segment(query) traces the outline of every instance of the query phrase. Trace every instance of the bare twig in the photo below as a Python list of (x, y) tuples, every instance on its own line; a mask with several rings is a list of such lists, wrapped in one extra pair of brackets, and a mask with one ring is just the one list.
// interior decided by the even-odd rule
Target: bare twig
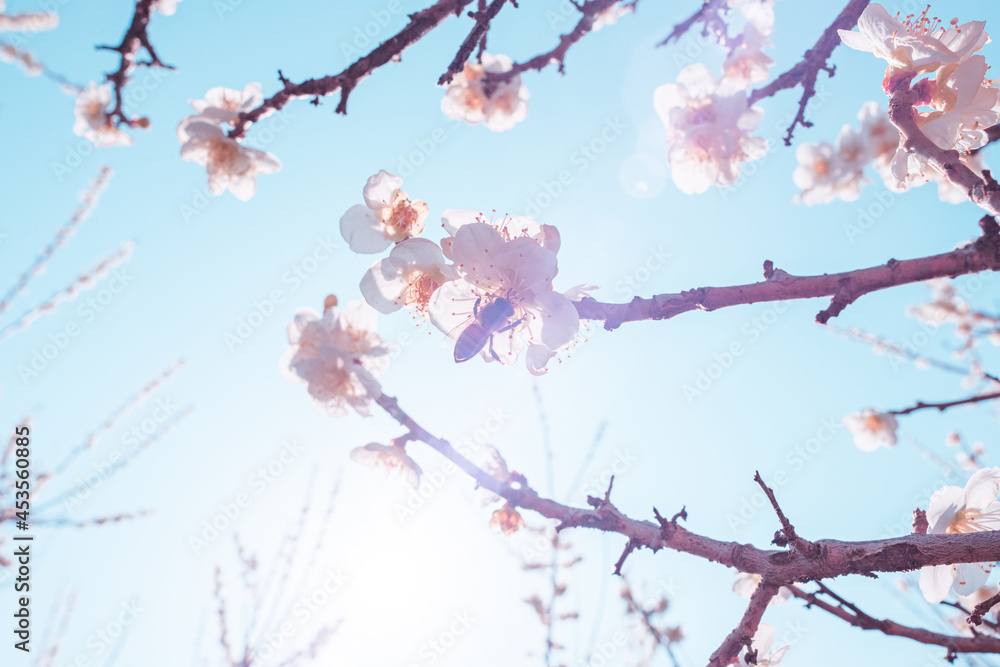
[[(118, 46), (101, 45), (96, 48), (117, 52), (120, 56), (119, 68), (107, 75), (106, 79), (113, 87), (116, 105), (108, 115), (110, 119), (117, 119), (117, 122), (133, 126), (139, 121), (127, 117), (123, 108), (123, 90), (136, 66), (157, 67), (173, 70), (175, 68), (162, 62), (157, 54), (148, 37), (148, 26), (156, 0), (137, 0), (131, 23), (121, 42)], [(149, 57), (149, 61), (139, 61), (137, 57), (140, 49), (145, 49)]]
[(390, 62), (398, 62), (403, 52), (452, 15), (458, 15), (473, 0), (440, 0), (427, 8), (410, 15), (408, 25), (367, 54), (337, 74), (307, 80), (297, 84), (280, 75), (283, 88), (252, 110), (240, 114), (229, 133), (232, 139), (240, 139), (252, 124), (267, 115), (282, 108), (293, 99), (311, 97), (313, 104), (319, 104), (319, 98), (340, 92), (340, 100), (335, 110), (339, 114), (346, 114), (348, 97), (355, 87), (380, 67)]
[(871, 0), (851, 0), (828, 28), (823, 33), (814, 46), (806, 52), (801, 61), (767, 85), (752, 92), (749, 97), (750, 105), (784, 90), (801, 85), (803, 91), (799, 103), (797, 112), (791, 124), (788, 128), (784, 140), (786, 146), (790, 146), (795, 126), (812, 127), (813, 123), (805, 119), (806, 108), (810, 99), (815, 95), (817, 78), (820, 71), (825, 71), (831, 78), (835, 72), (835, 66), (828, 64), (831, 54), (841, 41), (838, 30), (851, 30)]
[[(531, 70), (540, 71), (553, 64), (558, 65), (559, 74), (565, 73), (565, 59), (569, 48), (578, 42), (588, 33), (592, 31), (594, 21), (598, 15), (614, 6), (620, 0), (586, 0), (580, 4), (576, 4), (582, 16), (573, 29), (569, 32), (560, 36), (558, 45), (546, 52), (539, 54), (527, 61), (513, 64), (512, 69), (501, 73), (490, 73), (486, 75), (487, 82), (495, 84), (509, 80), (522, 73)], [(632, 1), (630, 5), (634, 12), (636, 3)]]
[[(904, 637), (923, 644), (943, 646), (953, 653), (1000, 653), (1000, 639), (982, 634), (965, 637), (948, 635), (903, 625), (890, 620), (877, 619), (863, 612), (854, 605), (833, 594), (827, 587), (822, 586), (818, 592), (808, 593), (796, 587), (790, 587), (792, 594), (806, 602), (807, 607), (816, 607), (864, 630), (874, 630), (889, 636)], [(831, 595), (839, 604), (835, 605), (818, 598), (820, 593)]]
[[(493, 0), (487, 7), (476, 12), (469, 12), (469, 16), (475, 20), (475, 25), (461, 45), (455, 57), (444, 74), (438, 79), (438, 85), (444, 85), (451, 82), (455, 75), (462, 71), (466, 62), (477, 45), (481, 46), (480, 53), (484, 49), (485, 41), (491, 22), (508, 0)], [(516, 2), (511, 1), (516, 7)]]
[(947, 402), (929, 403), (921, 401), (908, 408), (899, 410), (888, 411), (888, 414), (899, 415), (906, 415), (920, 410), (929, 409), (935, 409), (942, 412), (952, 407), (963, 405), (968, 405), (1000, 398), (1000, 392), (993, 392)]

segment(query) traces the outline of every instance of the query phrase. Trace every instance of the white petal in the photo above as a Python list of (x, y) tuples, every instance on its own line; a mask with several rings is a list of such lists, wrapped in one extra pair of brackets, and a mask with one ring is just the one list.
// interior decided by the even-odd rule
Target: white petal
[(387, 314), (397, 311), (402, 307), (399, 299), (400, 295), (407, 285), (401, 274), (392, 264), (389, 259), (381, 259), (376, 261), (364, 275), (360, 283), (360, 289), (363, 296), (368, 303), (379, 312)]
[(363, 254), (374, 254), (382, 251), (391, 245), (391, 241), (385, 236), (383, 223), (377, 219), (371, 208), (363, 205), (355, 205), (346, 211), (340, 220), (340, 231), (352, 251)]
[(927, 601), (936, 604), (942, 602), (948, 595), (955, 580), (956, 572), (952, 565), (938, 565), (936, 566), (928, 566), (921, 568), (919, 583), (920, 589)]
[(926, 515), (928, 523), (928, 534), (942, 534), (946, 532), (948, 527), (958, 512), (965, 508), (965, 493), (962, 488), (955, 486), (945, 486), (938, 490), (931, 496)]
[(556, 356), (556, 352), (543, 345), (535, 344), (529, 344), (526, 353), (526, 363), (528, 371), (533, 375), (538, 376), (543, 375), (548, 372), (546, 365), (550, 359)]
[(579, 316), (573, 302), (558, 292), (549, 291), (535, 296), (535, 302), (540, 308), (540, 316), (538, 322), (540, 326), (540, 338), (542, 343), (551, 350), (556, 350), (574, 339), (579, 330)]
[(967, 508), (983, 509), (997, 500), (1000, 493), (1000, 467), (980, 469), (970, 478), (965, 487), (965, 504)]
[(378, 210), (392, 201), (396, 193), (400, 188), (402, 184), (402, 179), (389, 173), (384, 170), (381, 170), (367, 180), (363, 193), (365, 201), (368, 207), (374, 210)]
[(401, 271), (405, 271), (414, 268), (430, 269), (445, 264), (445, 259), (439, 246), (430, 240), (418, 238), (409, 238), (395, 245), (390, 253), (389, 258), (393, 266)]
[(974, 592), (986, 584), (989, 574), (980, 563), (962, 563), (955, 566), (957, 572), (953, 588), (958, 595), (968, 595)]

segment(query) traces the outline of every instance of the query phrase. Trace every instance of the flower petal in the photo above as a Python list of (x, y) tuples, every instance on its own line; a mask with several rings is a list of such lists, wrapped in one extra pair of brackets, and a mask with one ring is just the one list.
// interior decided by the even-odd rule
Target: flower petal
[(385, 236), (383, 223), (378, 220), (371, 208), (363, 205), (355, 205), (346, 211), (340, 220), (340, 231), (352, 251), (363, 254), (372, 254), (380, 252), (388, 248), (391, 243)]

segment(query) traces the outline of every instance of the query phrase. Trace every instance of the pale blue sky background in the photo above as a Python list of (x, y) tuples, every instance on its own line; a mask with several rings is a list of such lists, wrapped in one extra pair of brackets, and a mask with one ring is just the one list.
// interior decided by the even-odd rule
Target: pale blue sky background
[[(444, 119), (436, 82), (470, 25), (455, 19), (354, 91), (346, 118), (333, 115), (335, 100), (287, 106), (286, 123), (267, 119), (249, 138), (283, 160), (282, 172), (259, 178), (257, 196), (245, 204), (228, 195), (204, 200), (205, 170), (179, 159), (174, 128), (209, 87), (261, 81), (266, 94), (276, 90), (276, 68), (294, 80), (340, 71), (349, 61), (342, 48), (388, 3), (183, 2), (174, 17), (154, 16), (150, 33), (162, 59), (179, 71), (134, 82), (135, 112), (153, 120), (131, 148), (91, 152), (73, 132), (73, 101), (50, 82), (0, 67), (1, 287), (12, 283), (65, 220), (102, 163), (114, 166), (114, 179), (93, 216), (0, 322), (1, 327), (127, 241), (138, 243), (127, 269), (132, 283), (90, 322), (73, 302), (2, 344), (0, 371), (4, 429), (33, 414), (36, 471), (54, 464), (146, 382), (179, 358), (187, 363), (155, 396), (196, 410), (171, 433), (108, 481), (70, 515), (74, 520), (150, 509), (152, 515), (126, 524), (81, 530), (38, 530), (33, 564), (35, 639), (41, 641), (58, 595), (77, 594), (59, 664), (108, 659), (89, 638), (115, 620), (123, 603), (136, 600), (143, 610), (115, 649), (123, 665), (188, 665), (196, 655), (218, 656), (212, 578), (215, 565), (226, 567), (228, 591), (236, 587), (233, 529), (196, 555), (187, 540), (243, 492), (253, 501), (239, 516), (239, 532), (268, 570), (305, 501), (311, 506), (309, 535), (316, 535), (334, 480), (344, 477), (324, 546), (299, 591), (310, 592), (338, 567), (351, 579), (288, 643), (301, 646), (316, 627), (345, 620), (323, 657), (353, 665), (428, 665), (421, 648), (467, 612), (472, 626), (434, 664), (537, 664), (543, 632), (522, 598), (547, 591), (543, 577), (520, 572), (515, 542), (491, 534), (470, 483), (457, 474), (401, 527), (395, 507), (407, 499), (408, 488), (348, 462), (349, 449), (400, 434), (387, 417), (330, 419), (277, 373), (287, 324), (298, 307), (319, 308), (329, 292), (350, 301), (372, 257), (351, 255), (344, 244), (301, 283), (286, 277), (327, 238), (340, 243), (337, 222), (379, 168), (405, 174), (404, 190), (431, 205), (430, 239), (441, 236), (436, 221), (447, 207), (521, 214), (566, 169), (573, 181), (537, 218), (562, 232), (557, 288), (596, 282), (601, 300), (627, 301), (626, 276), (639, 278), (641, 295), (758, 280), (765, 258), (791, 273), (832, 272), (948, 250), (978, 233), (976, 207), (939, 204), (934, 186), (896, 198), (874, 183), (857, 202), (810, 208), (792, 205), (794, 150), (779, 143), (798, 93), (767, 100), (760, 133), (772, 140), (773, 150), (736, 191), (687, 198), (672, 187), (665, 169), (664, 133), (652, 108), (652, 92), (695, 58), (716, 67), (720, 53), (693, 38), (667, 50), (653, 45), (698, 4), (640, 2), (639, 14), (589, 37), (570, 52), (565, 78), (552, 71), (527, 75), (531, 115), (511, 132), (497, 134)], [(542, 492), (547, 484), (539, 395), (555, 447), (555, 496), (583, 504), (585, 492), (569, 487), (599, 428), (607, 424), (583, 482), (598, 478), (618, 460), (633, 460), (617, 479), (613, 499), (631, 516), (651, 518), (654, 504), (665, 514), (687, 505), (692, 530), (765, 546), (777, 525), (770, 512), (746, 510), (757, 494), (752, 472), (788, 475), (778, 497), (803, 536), (861, 539), (886, 536), (943, 482), (941, 473), (910, 445), (915, 440), (948, 457), (942, 441), (951, 429), (993, 447), (997, 428), (992, 408), (913, 416), (902, 422), (900, 448), (863, 455), (842, 428), (801, 464), (794, 451), (851, 411), (963, 396), (958, 377), (897, 366), (813, 323), (819, 300), (776, 309), (766, 304), (625, 326), (611, 335), (590, 324), (586, 342), (537, 383), (523, 371), (475, 362), (456, 366), (437, 332), (402, 315), (380, 318), (385, 339), (408, 340), (384, 378), (385, 389), (431, 431), (458, 442), (474, 433), (497, 408), (507, 416), (490, 441)], [(675, 553), (634, 553), (626, 569), (651, 592), (672, 583), (670, 620), (688, 635), (679, 652), (683, 665), (700, 665), (741, 615), (745, 601), (729, 592), (736, 573)], [(764, 620), (795, 641), (785, 665), (937, 664), (944, 651), (863, 632), (792, 602), (768, 611)], [(558, 631), (572, 666), (624, 628), (612, 568), (623, 539), (576, 531), (566, 536), (586, 559), (573, 573), (565, 606), (583, 617)], [(81, 83), (101, 77), (116, 61), (96, 43), (117, 43), (132, 11), (124, 0), (95, 5), (69, 0), (61, 7), (62, 27), (32, 37), (27, 47), (52, 68)], [(808, 114), (816, 127), (796, 130), (796, 141), (831, 140), (869, 98), (883, 103), (880, 63), (868, 55), (837, 49), (837, 77), (821, 80), (823, 102)], [(523, 59), (548, 48), (573, 24), (554, 0), (505, 9), (490, 32), (490, 50)], [(916, 285), (866, 297), (834, 321), (906, 340), (923, 331), (903, 310), (928, 292)], [(840, 9), (816, 3), (777, 3), (776, 72), (793, 64)], [(139, 407), (46, 491), (51, 499), (126, 445), (126, 432), (154, 414), (153, 400)], [(881, 588), (866, 580), (835, 583), (872, 615), (916, 623), (928, 616), (896, 600), (892, 575)], [(36, 378), (23, 383), (17, 370), (56, 333), (75, 321), (82, 331)], [(285, 299), (245, 343), (230, 351), (224, 338), (277, 288)], [(746, 350), (704, 394), (689, 402), (682, 391), (737, 341)], [(262, 493), (251, 476), (278, 456), (289, 439), (306, 449)], [(951, 2), (947, 11), (1000, 26), (1000, 10), (987, 2)], [(625, 128), (584, 170), (577, 152), (610, 125)], [(851, 239), (844, 229), (881, 199), (892, 204), (862, 236)], [(946, 359), (954, 344), (951, 330), (940, 330), (921, 351)], [(422, 141), (445, 137), (412, 173), (403, 163)], [(973, 298), (984, 310), (996, 309), (995, 283), (988, 280)], [(9, 580), (0, 585), (0, 608), (8, 619), (15, 597)], [(417, 449), (415, 456), (428, 473), (441, 468), (437, 455)], [(4, 634), (3, 664), (25, 665)], [(635, 165), (653, 189), (635, 198)], [(647, 276), (643, 264), (664, 252), (670, 259)], [(406, 22), (402, 12), (375, 38), (384, 39)], [(79, 165), (61, 177), (57, 165), (80, 153)], [(32, 11), (34, 2), (11, 0), (9, 10)], [(994, 42), (983, 49), (989, 63), (1000, 57)], [(406, 13), (425, 5), (403, 0)]]

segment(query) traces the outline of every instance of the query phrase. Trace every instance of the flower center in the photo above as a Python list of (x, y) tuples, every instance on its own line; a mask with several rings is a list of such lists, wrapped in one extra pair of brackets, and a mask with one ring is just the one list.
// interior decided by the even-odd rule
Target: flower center
[(232, 172), (235, 165), (239, 157), (239, 148), (235, 141), (225, 138), (214, 138), (209, 141), (208, 155), (209, 163), (216, 169), (227, 172)]
[(401, 294), (404, 307), (412, 308), (422, 315), (425, 319), (428, 318), (428, 304), (432, 295), (440, 286), (439, 276), (417, 271), (407, 278), (408, 284)]
[(979, 532), (992, 529), (981, 524), (983, 518), (991, 518), (995, 519), (997, 512), (993, 512), (984, 514), (981, 510), (972, 508), (967, 508), (956, 514), (946, 531), (947, 533), (960, 534)]

